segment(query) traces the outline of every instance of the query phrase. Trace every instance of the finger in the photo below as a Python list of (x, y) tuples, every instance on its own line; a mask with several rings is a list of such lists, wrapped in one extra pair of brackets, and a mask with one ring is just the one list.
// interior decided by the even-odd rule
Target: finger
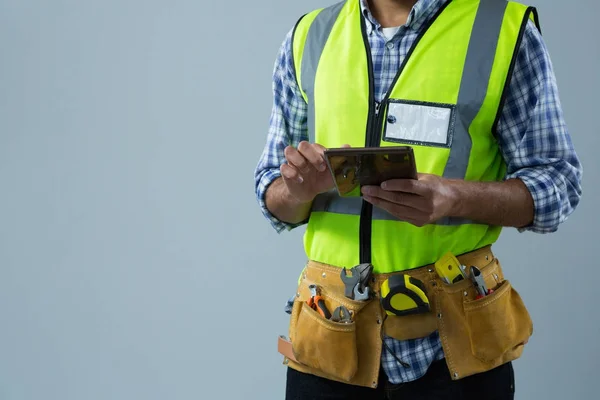
[(418, 180), (412, 179), (392, 179), (382, 183), (381, 188), (386, 191), (394, 191), (398, 192), (411, 193), (421, 195), (425, 194), (427, 185), (422, 182)]
[(287, 160), (290, 165), (295, 167), (300, 174), (304, 174), (308, 173), (312, 169), (311, 165), (299, 151), (291, 146), (289, 146), (284, 150), (284, 154)]
[(301, 175), (297, 170), (296, 168), (288, 164), (282, 164), (280, 168), (281, 173), (283, 178), (289, 180), (293, 180), (299, 183), (303, 183), (303, 179)]
[(421, 226), (427, 219), (427, 215), (420, 211), (413, 208), (398, 204), (393, 203), (383, 199), (366, 195), (364, 195), (363, 198), (370, 203), (388, 212), (393, 215), (399, 219), (410, 223), (417, 226)]
[(411, 193), (405, 192), (384, 190), (376, 186), (364, 186), (361, 190), (364, 195), (385, 200), (391, 203), (402, 205), (414, 209), (423, 211), (427, 210), (427, 198)]
[(324, 157), (324, 151), (321, 146), (316, 145), (312, 145), (306, 141), (302, 141), (298, 146), (298, 150), (303, 157), (317, 170), (323, 172), (326, 168)]
[(363, 196), (365, 200), (377, 207), (382, 209), (393, 215), (400, 220), (404, 221), (416, 226), (422, 226), (425, 222), (427, 220), (425, 215), (413, 209), (409, 209), (389, 202), (385, 200), (379, 199), (375, 197)]

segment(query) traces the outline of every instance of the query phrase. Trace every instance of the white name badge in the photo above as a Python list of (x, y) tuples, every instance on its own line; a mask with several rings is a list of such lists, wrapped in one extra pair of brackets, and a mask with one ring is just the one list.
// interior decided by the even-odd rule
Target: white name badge
[(455, 105), (448, 104), (430, 103), (399, 100), (389, 99), (388, 108), (383, 137), (383, 141), (442, 147), (450, 147), (451, 145), (454, 128), (455, 110)]

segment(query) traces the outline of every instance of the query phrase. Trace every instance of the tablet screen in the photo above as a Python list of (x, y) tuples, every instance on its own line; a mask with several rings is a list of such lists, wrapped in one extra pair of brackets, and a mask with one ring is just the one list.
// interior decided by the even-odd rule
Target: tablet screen
[(416, 179), (416, 170), (412, 148), (404, 146), (396, 147), (374, 148), (351, 148), (329, 149), (325, 151), (326, 160), (336, 185), (338, 192), (341, 196), (360, 196), (361, 187), (367, 185), (379, 185), (386, 180), (395, 179)]

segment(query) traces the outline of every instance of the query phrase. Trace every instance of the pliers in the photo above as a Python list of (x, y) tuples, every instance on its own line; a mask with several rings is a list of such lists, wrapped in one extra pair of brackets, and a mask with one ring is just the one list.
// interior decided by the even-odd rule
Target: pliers
[(322, 317), (326, 319), (330, 319), (331, 315), (325, 304), (324, 300), (319, 294), (317, 285), (311, 284), (309, 288), (311, 292), (311, 297), (307, 301), (308, 306), (319, 313)]
[(346, 323), (351, 323), (352, 321), (351, 315), (349, 311), (345, 306), (341, 305), (335, 309), (331, 318), (331, 320), (335, 322)]

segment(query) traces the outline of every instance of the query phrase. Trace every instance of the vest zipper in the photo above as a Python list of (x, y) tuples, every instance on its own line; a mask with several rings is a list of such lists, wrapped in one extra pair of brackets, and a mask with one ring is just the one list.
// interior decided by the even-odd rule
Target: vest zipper
[[(373, 124), (378, 118), (380, 104), (374, 101), (374, 82), (372, 58), (366, 28), (365, 18), (361, 15), (360, 19), (361, 23), (361, 28), (367, 59), (369, 87), (369, 106), (365, 138), (365, 147), (377, 147), (377, 144), (373, 142)], [(363, 200), (362, 202), (359, 226), (359, 264), (371, 263), (371, 244), (372, 222), (372, 204)]]
[[(452, 1), (452, 0), (445, 2), (431, 19), (425, 25), (413, 43), (395, 76), (388, 90), (385, 94), (381, 102), (376, 102), (374, 98), (374, 82), (372, 58), (366, 28), (365, 18), (361, 15), (360, 19), (361, 23), (361, 28), (367, 60), (369, 85), (369, 107), (366, 131), (365, 147), (380, 147), (381, 133), (383, 129), (383, 123), (380, 113), (380, 108), (388, 101), (390, 93), (396, 85), (399, 78), (414, 50), (425, 33), (437, 18)], [(372, 222), (372, 204), (363, 200), (360, 217), (359, 242), (360, 251), (359, 254), (360, 263), (371, 263), (371, 244)]]

